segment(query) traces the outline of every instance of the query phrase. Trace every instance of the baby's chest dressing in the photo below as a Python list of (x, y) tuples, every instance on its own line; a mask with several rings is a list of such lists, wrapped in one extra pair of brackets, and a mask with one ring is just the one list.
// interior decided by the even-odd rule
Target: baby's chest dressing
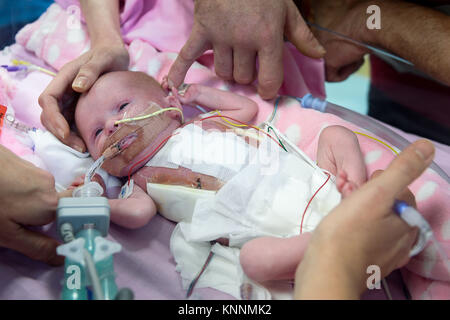
[(157, 205), (159, 212), (167, 218), (176, 222), (188, 219), (194, 210), (195, 205), (198, 199), (214, 197), (216, 193), (226, 182), (237, 174), (247, 164), (251, 148), (255, 148), (232, 132), (216, 130), (207, 131), (195, 125), (191, 124), (177, 130), (176, 133), (146, 165), (134, 174), (133, 178), (137, 184), (149, 194)]
[[(200, 185), (203, 176), (213, 177), (221, 181), (226, 182), (247, 165), (252, 151), (256, 151), (257, 148), (251, 145), (232, 131), (206, 130), (197, 125), (191, 124), (177, 130), (174, 135), (163, 147), (146, 165), (146, 167), (157, 168), (166, 168), (165, 172), (169, 174), (179, 175), (183, 177), (189, 177), (190, 180), (196, 176), (191, 173), (201, 174)], [(175, 169), (179, 171), (176, 174)]]

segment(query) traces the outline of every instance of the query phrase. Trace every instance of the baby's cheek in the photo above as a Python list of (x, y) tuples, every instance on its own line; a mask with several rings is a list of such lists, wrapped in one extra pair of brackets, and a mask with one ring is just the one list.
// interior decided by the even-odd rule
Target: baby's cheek
[(102, 148), (98, 147), (104, 145), (102, 144), (87, 144), (87, 148), (90, 154), (94, 160), (96, 160), (101, 156), (102, 152), (101, 153)]

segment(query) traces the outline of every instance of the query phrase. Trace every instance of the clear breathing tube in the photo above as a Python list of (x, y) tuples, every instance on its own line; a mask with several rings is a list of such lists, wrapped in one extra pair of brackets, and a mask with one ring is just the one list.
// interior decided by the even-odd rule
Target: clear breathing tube
[[(310, 94), (308, 94), (301, 98), (288, 96), (300, 102), (304, 108), (313, 109), (320, 112), (333, 114), (343, 119), (369, 131), (380, 138), (384, 140), (388, 143), (401, 150), (410, 145), (410, 142), (392, 130), (380, 123), (367, 116), (362, 115), (356, 112), (329, 102), (325, 100), (315, 97)], [(446, 172), (445, 172), (433, 161), (429, 167), (438, 174), (448, 183), (450, 183), (450, 179)]]
[[(292, 97), (299, 101), (304, 108), (313, 109), (320, 112), (333, 114), (343, 119), (369, 131), (380, 138), (399, 149), (402, 150), (408, 146), (410, 142), (385, 126), (367, 116), (362, 115), (353, 111), (308, 94), (302, 98)], [(430, 240), (437, 250), (438, 254), (444, 263), (450, 277), (450, 265), (448, 257), (445, 252), (436, 240), (429, 224), (416, 209), (401, 201), (395, 201), (394, 210), (408, 225), (419, 228), (419, 236), (418, 240), (410, 253), (411, 257), (420, 253), (426, 246)], [(448, 183), (450, 183), (449, 176), (434, 162), (429, 166)]]
[(450, 262), (447, 254), (436, 239), (434, 235), (431, 227), (427, 221), (423, 217), (415, 208), (402, 201), (396, 200), (394, 206), (394, 210), (409, 226), (413, 227), (417, 227), (419, 230), (419, 234), (418, 239), (415, 245), (410, 252), (410, 257), (414, 256), (420, 253), (426, 246), (429, 241), (431, 241), (432, 245), (436, 248), (437, 254), (443, 262), (444, 266), (448, 273), (450, 279)]
[[(366, 129), (381, 138), (392, 144), (399, 149), (403, 149), (410, 144), (407, 140), (403, 138), (388, 128), (366, 116), (361, 115), (355, 112), (320, 99), (309, 94), (302, 98), (290, 97), (299, 101), (303, 107), (333, 114), (356, 125)], [(435, 239), (429, 224), (417, 210), (405, 203), (397, 200), (394, 206), (394, 211), (407, 223), (411, 226), (415, 226), (419, 228), (420, 234), (418, 241), (410, 253), (410, 257), (416, 255), (422, 251), (430, 240), (437, 249), (450, 275), (449, 261), (447, 256)], [(136, 139), (135, 133), (131, 133), (120, 140), (105, 150), (101, 157), (98, 158), (88, 170), (85, 177), (85, 185), (81, 187), (80, 196), (100, 196), (103, 191), (100, 185), (92, 180), (95, 173), (102, 165), (106, 159), (113, 158), (125, 149), (129, 147)], [(170, 111), (174, 108), (166, 108), (152, 114), (122, 120), (123, 123), (146, 119), (166, 111)], [(431, 167), (449, 183), (449, 178), (445, 172), (433, 162)]]
[[(360, 127), (365, 129), (399, 149), (402, 150), (408, 146), (410, 142), (382, 124), (367, 116), (362, 115), (355, 112), (322, 99), (315, 97), (311, 94), (307, 94), (302, 98), (291, 96), (285, 96), (295, 99), (301, 103), (302, 107), (315, 110), (324, 113), (326, 112), (337, 116)], [(450, 277), (450, 264), (448, 256), (436, 240), (433, 234), (431, 227), (421, 213), (406, 203), (401, 201), (396, 201), (394, 205), (393, 209), (408, 225), (418, 228), (420, 232), (418, 240), (410, 252), (410, 256), (415, 256), (425, 248), (429, 241), (434, 245), (446, 268)], [(449, 176), (433, 161), (430, 167), (448, 183), (450, 183)], [(276, 99), (274, 112), (268, 122), (272, 122), (276, 113), (279, 101), (282, 96)]]

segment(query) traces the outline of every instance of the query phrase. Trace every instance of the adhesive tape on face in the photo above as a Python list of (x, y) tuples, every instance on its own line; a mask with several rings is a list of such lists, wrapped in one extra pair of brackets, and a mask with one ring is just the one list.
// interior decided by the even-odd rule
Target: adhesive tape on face
[[(133, 141), (128, 145), (126, 149), (120, 151), (120, 153), (110, 159), (106, 159), (102, 167), (107, 172), (115, 176), (124, 176), (128, 173), (123, 172), (125, 168), (129, 166), (146, 148), (163, 140), (167, 135), (171, 134), (172, 128), (175, 129), (179, 124), (179, 122), (174, 124), (174, 119), (165, 112), (146, 119), (119, 125), (119, 129), (107, 138), (101, 152), (104, 153), (106, 149), (120, 142), (124, 139), (129, 137), (133, 137)], [(161, 109), (158, 105), (153, 104), (144, 111), (142, 115), (146, 115), (151, 114)]]

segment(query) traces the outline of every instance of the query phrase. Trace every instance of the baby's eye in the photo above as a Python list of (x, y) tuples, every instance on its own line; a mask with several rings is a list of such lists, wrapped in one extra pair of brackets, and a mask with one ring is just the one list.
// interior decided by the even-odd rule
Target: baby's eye
[(96, 137), (101, 134), (101, 131), (102, 133), (103, 129), (98, 129), (95, 133), (95, 137)]
[(119, 107), (119, 111), (123, 110), (129, 103), (125, 103), (123, 104)]

